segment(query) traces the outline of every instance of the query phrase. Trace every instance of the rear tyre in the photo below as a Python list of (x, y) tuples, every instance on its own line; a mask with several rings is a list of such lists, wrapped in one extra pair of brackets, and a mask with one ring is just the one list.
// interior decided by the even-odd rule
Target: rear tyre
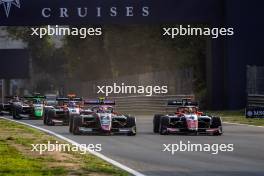
[(131, 136), (135, 136), (137, 132), (136, 125), (136, 118), (134, 117), (127, 117), (127, 127), (133, 129), (126, 135)]
[(82, 120), (81, 122), (81, 117), (78, 116), (78, 117), (71, 118), (73, 119), (72, 122), (73, 122), (72, 125), (72, 133), (75, 135), (80, 135), (81, 133), (79, 129), (80, 125), (81, 127)]
[(169, 118), (165, 116), (163, 116), (162, 118), (161, 116), (160, 123), (160, 131), (159, 131), (161, 135), (167, 135), (168, 133), (167, 127), (169, 126)]
[(153, 132), (155, 133), (159, 133), (160, 125), (160, 119), (162, 115), (160, 114), (156, 114), (155, 116), (154, 114), (153, 123)]
[(223, 131), (222, 133), (222, 121), (220, 117), (212, 117), (211, 128), (218, 128), (219, 130), (212, 135), (217, 135), (215, 136), (219, 135), (222, 135)]

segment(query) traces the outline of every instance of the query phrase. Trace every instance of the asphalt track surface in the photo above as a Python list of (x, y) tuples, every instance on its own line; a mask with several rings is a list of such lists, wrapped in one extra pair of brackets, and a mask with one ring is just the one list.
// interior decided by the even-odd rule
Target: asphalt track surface
[[(91, 135), (85, 135), (75, 136), (69, 133), (67, 126), (44, 126), (42, 120), (21, 120), (22, 122), (31, 124), (57, 133), (81, 144), (102, 144), (102, 154), (146, 175), (173, 176), (264, 176), (264, 128), (255, 127), (243, 125), (224, 124), (224, 135), (220, 136), (198, 136), (176, 135), (161, 136), (161, 135), (152, 133), (152, 116), (137, 116), (137, 126), (138, 132), (136, 136), (125, 136), (115, 135), (111, 136)], [(234, 152), (220, 152), (216, 155), (206, 152), (177, 152), (173, 155), (169, 152), (163, 152), (164, 147), (163, 144), (179, 144), (180, 141), (201, 144), (234, 144)]]

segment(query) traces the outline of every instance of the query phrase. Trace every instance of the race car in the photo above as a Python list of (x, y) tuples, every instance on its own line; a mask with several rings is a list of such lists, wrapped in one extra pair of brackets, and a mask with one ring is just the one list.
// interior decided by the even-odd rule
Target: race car
[(86, 100), (84, 105), (92, 105), (91, 107), (87, 107), (81, 110), (79, 114), (70, 116), (70, 120), (69, 131), (75, 135), (84, 134), (125, 134), (131, 136), (136, 136), (136, 118), (128, 115), (123, 115), (118, 113), (114, 111), (115, 102), (110, 100), (100, 99), (98, 100)]
[(12, 107), (14, 102), (18, 102), (19, 101), (19, 97), (17, 96), (5, 96), (5, 99), (8, 101), (1, 103), (0, 104), (0, 115), (12, 115)]
[(13, 101), (12, 110), (12, 115), (14, 119), (30, 118), (35, 119), (40, 119), (43, 117), (44, 111), (44, 102), (45, 96), (37, 95), (33, 96), (27, 96), (22, 98), (22, 100), (14, 102)]
[(223, 132), (222, 127), (222, 121), (220, 117), (210, 116), (212, 115), (207, 115), (202, 112), (200, 112), (196, 102), (194, 102), (189, 99), (184, 99), (180, 100), (168, 100), (168, 106), (176, 108), (176, 112), (172, 114), (160, 115), (162, 114), (156, 114), (153, 119), (153, 132), (162, 134), (160, 135), (165, 135), (169, 134), (178, 133), (195, 134), (196, 135), (200, 134), (217, 135), (222, 135)]
[(69, 116), (71, 115), (78, 114), (80, 113), (80, 109), (82, 106), (82, 98), (71, 95), (67, 95), (69, 96), (64, 98), (56, 98), (56, 104), (54, 105), (46, 106), (45, 109), (45, 114), (43, 120), (44, 125), (52, 126), (55, 125), (69, 125)]

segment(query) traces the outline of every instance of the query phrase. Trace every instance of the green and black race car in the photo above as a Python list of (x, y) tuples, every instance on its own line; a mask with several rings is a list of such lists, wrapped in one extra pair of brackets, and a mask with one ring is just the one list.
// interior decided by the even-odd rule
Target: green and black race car
[(24, 98), (20, 101), (13, 103), (12, 110), (12, 115), (14, 119), (30, 118), (33, 119), (42, 119), (42, 118), (44, 114), (44, 104), (45, 96), (35, 95), (37, 96), (30, 96), (22, 97)]

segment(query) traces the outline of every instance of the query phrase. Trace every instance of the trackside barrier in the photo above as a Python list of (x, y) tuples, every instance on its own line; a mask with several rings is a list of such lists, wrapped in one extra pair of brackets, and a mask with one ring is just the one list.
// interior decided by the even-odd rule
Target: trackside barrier
[(116, 107), (115, 105), (117, 111), (120, 112), (128, 114), (149, 114), (164, 113), (171, 110), (175, 109), (175, 107), (167, 107), (167, 103), (169, 99), (170, 100), (185, 98), (190, 98), (194, 99), (194, 95), (169, 95), (165, 96), (150, 96), (152, 97), (144, 96), (137, 96), (117, 97), (111, 97), (110, 99), (114, 99), (116, 103)]
[(247, 106), (263, 107), (264, 107), (264, 95), (256, 94), (249, 94), (247, 98)]

